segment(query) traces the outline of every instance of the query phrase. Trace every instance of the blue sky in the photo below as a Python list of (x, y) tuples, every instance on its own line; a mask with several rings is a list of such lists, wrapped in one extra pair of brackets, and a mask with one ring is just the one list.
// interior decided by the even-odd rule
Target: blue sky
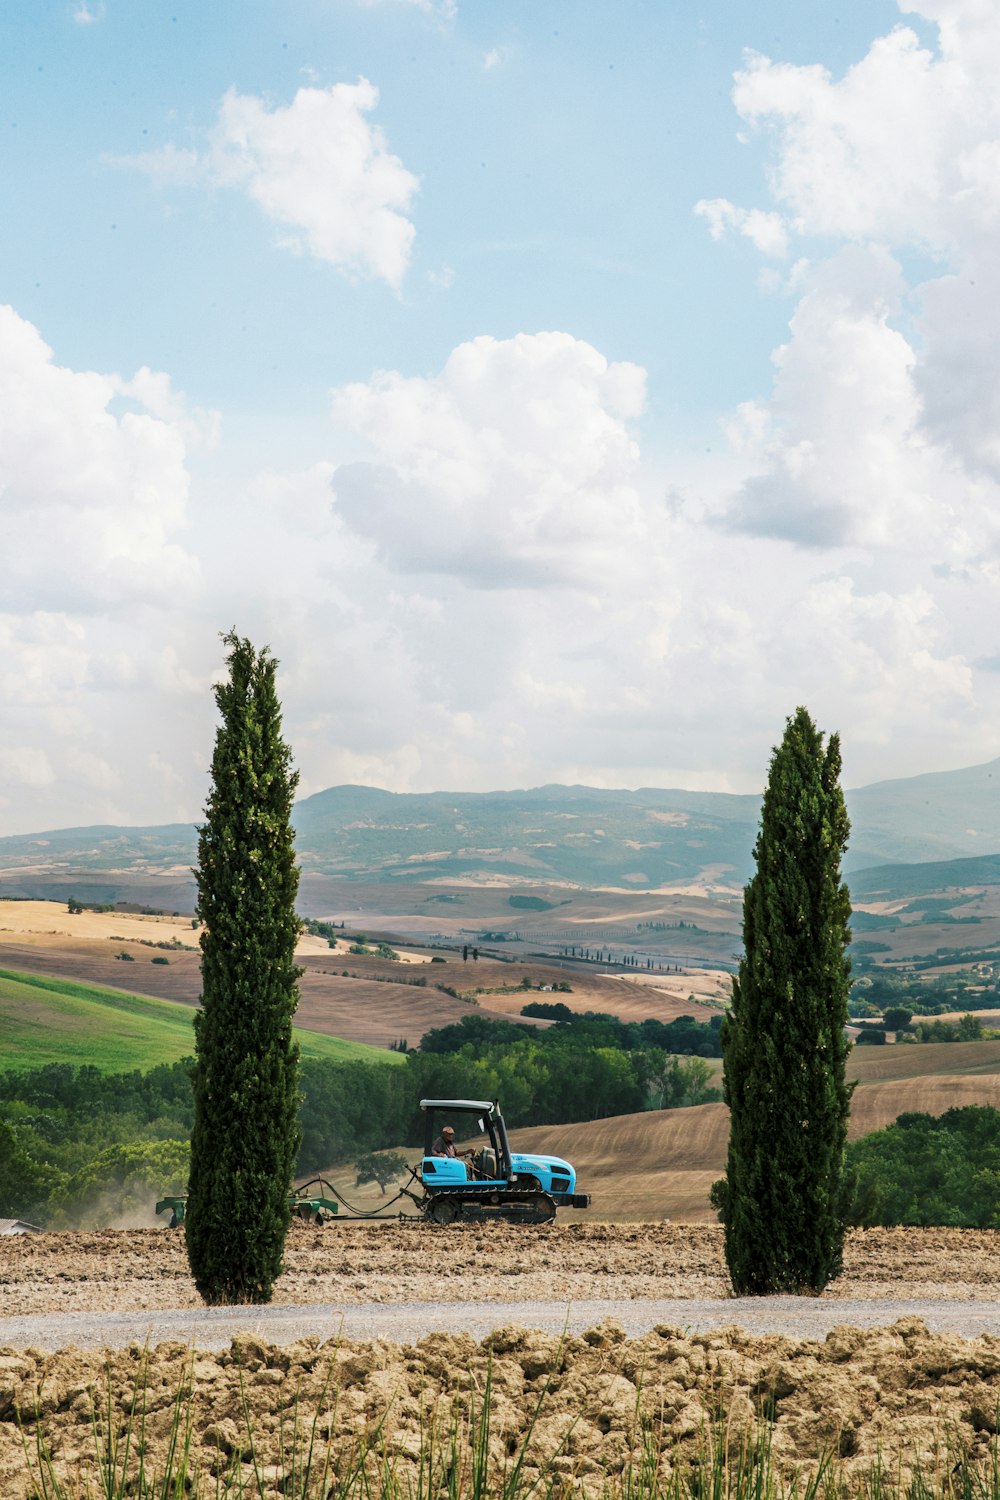
[(0, 833), (102, 821), (143, 822), (196, 817), (204, 800), (222, 630), (234, 625), (280, 657), (287, 730), (308, 792), (345, 780), (403, 789), (514, 787), (553, 781), (755, 789), (786, 715), (805, 701), (823, 728), (840, 730), (851, 784), (980, 761), (998, 754), (1000, 378), (996, 367), (1000, 136), (1000, 20), (989, 0), (853, 0), (841, 5), (506, 0), (42, 1), (0, 13), (0, 190), (6, 203), (0, 261), (0, 532), (8, 562), (0, 606), (0, 670), (9, 731), (0, 750)]

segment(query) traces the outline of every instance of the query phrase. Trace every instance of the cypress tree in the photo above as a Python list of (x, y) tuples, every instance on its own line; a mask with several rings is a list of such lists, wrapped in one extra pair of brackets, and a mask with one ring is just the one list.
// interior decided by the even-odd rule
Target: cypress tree
[(295, 904), (299, 878), (290, 819), (297, 774), (291, 770), (291, 753), (281, 736), (281, 712), (275, 689), (276, 660), (233, 632), (225, 636), (229, 678), (214, 689), (221, 718), (214, 747), (211, 788), (199, 840), (197, 913), (204, 925), (201, 937), (202, 1007), (195, 1019), (194, 1119), (186, 1223), (187, 1256), (199, 1292), (207, 1304), (268, 1302), (280, 1271), (290, 1214), (287, 1198), (299, 1147), (298, 1050), (291, 1037), (298, 995), (294, 952), (298, 928)]
[(839, 782), (842, 758), (837, 734), (825, 746), (807, 711), (801, 707), (787, 722), (783, 743), (773, 752), (755, 854), (756, 872), (745, 889), (743, 912), (744, 955), (733, 983), (732, 1004), (722, 1026), (725, 1096), (731, 1115), (726, 1177), (714, 1185), (712, 1199), (725, 1226), (725, 1253), (734, 1290), (738, 1295), (817, 1293), (842, 1269), (844, 1157), (851, 1088), (845, 1080), (847, 1003), (849, 987), (850, 898), (840, 874), (840, 862), (850, 827)]

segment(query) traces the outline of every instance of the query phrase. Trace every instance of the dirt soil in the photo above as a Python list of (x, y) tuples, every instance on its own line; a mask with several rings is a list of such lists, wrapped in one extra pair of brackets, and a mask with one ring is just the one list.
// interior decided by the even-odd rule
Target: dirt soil
[[(481, 1344), (466, 1334), (432, 1333), (414, 1346), (312, 1339), (279, 1348), (242, 1335), (226, 1351), (210, 1353), (175, 1343), (107, 1352), (0, 1350), (0, 1496), (30, 1495), (40, 1429), (58, 1477), (74, 1487), (93, 1460), (95, 1403), (99, 1428), (122, 1433), (134, 1397), (146, 1406), (146, 1464), (162, 1465), (180, 1390), (195, 1468), (206, 1477), (237, 1472), (249, 1483), (252, 1474), (250, 1424), (266, 1494), (289, 1492), (289, 1436), (295, 1413), (343, 1458), (358, 1435), (382, 1423), (379, 1447), (403, 1484), (416, 1481), (421, 1425), (467, 1424), (482, 1402), (488, 1368), (492, 1387), (491, 1460), (501, 1466), (530, 1437), (527, 1477), (559, 1478), (555, 1491), (600, 1493), (606, 1482), (615, 1487), (646, 1445), (658, 1450), (661, 1469), (696, 1453), (716, 1419), (733, 1432), (766, 1432), (776, 1464), (785, 1474), (831, 1450), (847, 1474), (876, 1460), (940, 1465), (943, 1441), (985, 1457), (997, 1428), (1000, 1336), (968, 1340), (936, 1334), (912, 1317), (885, 1329), (837, 1328), (820, 1342), (748, 1334), (735, 1328), (691, 1336), (665, 1326), (632, 1341), (613, 1323), (567, 1339), (506, 1325)], [(474, 1226), (428, 1232), (405, 1225), (341, 1225), (321, 1230), (295, 1223), (275, 1301), (291, 1303), (493, 1299), (503, 1326), (503, 1302), (512, 1300), (726, 1296), (728, 1288), (717, 1227), (668, 1225)], [(159, 1230), (13, 1236), (0, 1240), (3, 1315), (197, 1306), (180, 1231)], [(844, 1274), (824, 1293), (826, 1299), (866, 1297), (1000, 1299), (1000, 1252), (995, 1235), (972, 1231), (872, 1230), (849, 1235)]]
[[(930, 1333), (921, 1320), (908, 1317), (885, 1329), (835, 1328), (822, 1342), (748, 1334), (735, 1327), (693, 1337), (666, 1325), (632, 1341), (611, 1321), (570, 1339), (504, 1325), (479, 1344), (467, 1334), (434, 1333), (411, 1345), (308, 1339), (280, 1348), (244, 1334), (219, 1354), (196, 1353), (181, 1344), (100, 1352), (0, 1351), (0, 1492), (6, 1497), (86, 1491), (115, 1441), (114, 1487), (100, 1492), (124, 1494), (119, 1480), (138, 1469), (140, 1444), (147, 1480), (161, 1474), (179, 1427), (181, 1449), (189, 1445), (189, 1470), (214, 1494), (213, 1478), (227, 1476), (244, 1496), (301, 1494), (293, 1479), (314, 1437), (319, 1468), (327, 1455), (341, 1477), (358, 1463), (358, 1443), (369, 1448), (370, 1496), (380, 1495), (379, 1475), (389, 1469), (403, 1493), (447, 1493), (445, 1481), (453, 1462), (468, 1477), (472, 1464), (472, 1431), (490, 1391), (487, 1458), (495, 1476), (526, 1451), (523, 1494), (537, 1477), (542, 1494), (614, 1496), (644, 1462), (666, 1479), (674, 1466), (695, 1463), (713, 1440), (731, 1449), (762, 1438), (785, 1481), (829, 1455), (840, 1475), (842, 1494), (881, 1461), (891, 1476), (907, 1477), (918, 1467), (941, 1478), (960, 1451), (988, 1471), (996, 1433), (1000, 1338), (965, 1340)], [(436, 1482), (418, 1484), (422, 1454), (436, 1447)], [(307, 1493), (332, 1493), (325, 1482)], [(501, 1493), (496, 1477), (484, 1492)]]
[[(283, 1304), (508, 1301), (726, 1297), (729, 1293), (720, 1229), (713, 1225), (649, 1224), (462, 1225), (442, 1230), (391, 1221), (376, 1225), (346, 1223), (317, 1228), (295, 1221), (286, 1244), (286, 1270), (276, 1285), (274, 1301)], [(0, 1287), (3, 1317), (45, 1313), (137, 1311), (201, 1306), (190, 1277), (182, 1232), (159, 1229), (30, 1234), (0, 1238)], [(852, 1231), (846, 1240), (844, 1273), (825, 1291), (826, 1298), (1000, 1299), (1000, 1237), (988, 1231), (875, 1229)]]

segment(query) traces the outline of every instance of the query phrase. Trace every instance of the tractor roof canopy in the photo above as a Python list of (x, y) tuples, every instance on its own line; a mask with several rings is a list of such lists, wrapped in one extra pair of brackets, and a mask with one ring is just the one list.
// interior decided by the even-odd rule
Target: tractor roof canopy
[(435, 1099), (427, 1098), (420, 1100), (420, 1109), (425, 1110), (434, 1110), (438, 1109), (475, 1114), (492, 1114), (495, 1105), (490, 1101), (462, 1099)]

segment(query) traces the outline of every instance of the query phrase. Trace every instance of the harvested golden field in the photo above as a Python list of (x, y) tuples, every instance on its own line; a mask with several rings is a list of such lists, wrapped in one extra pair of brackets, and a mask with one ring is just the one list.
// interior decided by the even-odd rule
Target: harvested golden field
[[(707, 1198), (712, 1182), (724, 1173), (728, 1135), (728, 1110), (722, 1103), (675, 1110), (642, 1113), (567, 1125), (536, 1127), (511, 1132), (514, 1149), (565, 1156), (577, 1169), (579, 1187), (593, 1194), (592, 1214), (614, 1221), (663, 1219), (714, 1224), (715, 1216)], [(917, 1111), (938, 1115), (950, 1108), (974, 1104), (1000, 1106), (1000, 1042), (859, 1048), (849, 1058), (848, 1073), (858, 1081), (852, 1100), (849, 1135), (852, 1140), (891, 1124), (902, 1112)]]
[[(666, 1022), (685, 1012), (706, 1019), (718, 1010), (721, 978), (711, 974), (662, 976), (662, 982), (644, 983), (594, 970), (572, 975), (573, 992), (556, 995), (528, 994), (517, 988), (524, 973), (538, 986), (566, 979), (565, 971), (532, 960), (516, 965), (482, 957), (475, 961), (449, 956), (445, 963), (431, 963), (429, 951), (400, 946), (401, 961), (352, 954), (340, 943), (334, 952), (323, 938), (304, 936), (296, 953), (304, 969), (297, 1023), (304, 1029), (384, 1047), (405, 1038), (412, 1047), (428, 1029), (452, 1024), (474, 1009), (481, 1015), (516, 1019), (528, 999), (559, 999), (575, 1010), (603, 1010), (638, 1020), (653, 1016)], [(130, 991), (193, 1006), (200, 997), (200, 955), (189, 919), (88, 912), (69, 914), (63, 903), (4, 901), (0, 903), (0, 969), (41, 974)], [(478, 998), (458, 999), (438, 988), (439, 984), (463, 993), (485, 990)], [(185, 943), (185, 949), (164, 950), (158, 944)], [(167, 964), (152, 964), (153, 957), (168, 956)], [(115, 957), (120, 951), (130, 954), (131, 963)], [(688, 998), (697, 989), (699, 1001)]]
[(954, 1043), (901, 1044), (854, 1048), (848, 1058), (847, 1075), (861, 1084), (896, 1079), (911, 1079), (916, 1087), (920, 1079), (938, 1076), (968, 1076), (1000, 1074), (1000, 1040)]

